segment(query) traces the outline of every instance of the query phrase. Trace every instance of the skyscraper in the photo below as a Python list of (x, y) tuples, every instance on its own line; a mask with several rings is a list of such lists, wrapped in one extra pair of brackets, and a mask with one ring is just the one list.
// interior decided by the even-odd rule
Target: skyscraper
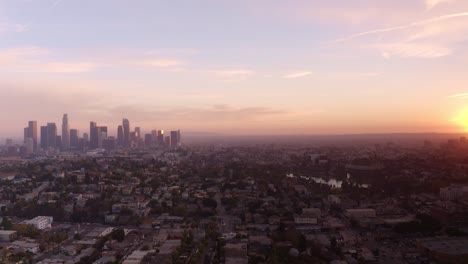
[(101, 147), (107, 151), (111, 151), (115, 149), (116, 147), (117, 140), (113, 137), (109, 137), (105, 139), (104, 139), (102, 144), (103, 146)]
[(181, 147), (181, 135), (180, 130), (177, 130), (178, 138), (177, 139), (178, 143), (177, 141), (179, 147), (180, 145)]
[(106, 126), (100, 127), (102, 126), (98, 127), (97, 126), (98, 134), (98, 148), (103, 148), (103, 143), (106, 138), (107, 140), (107, 128)]
[(57, 144), (57, 127), (55, 123), (48, 123), (47, 126), (47, 142), (48, 142), (47, 146), (52, 148), (56, 148)]
[(70, 132), (70, 147), (74, 148), (78, 148), (79, 146), (79, 131), (76, 129), (71, 129)]
[(117, 142), (119, 146), (124, 146), (124, 137), (123, 126), (121, 125), (118, 126), (117, 137)]
[(36, 151), (38, 146), (38, 136), (37, 125), (37, 121), (29, 121), (28, 128), (29, 126), (29, 135), (33, 140), (33, 150)]
[(24, 144), (25, 144), (26, 155), (28, 156), (32, 154), (34, 151), (33, 138), (30, 138), (30, 137), (26, 139)]
[(30, 137), (33, 141), (33, 153), (36, 149), (37, 151), (37, 121), (29, 121), (28, 125), (29, 126), (24, 128), (24, 142), (25, 144)]
[(171, 131), (170, 136), (170, 147), (173, 148), (177, 148), (178, 144), (178, 142), (179, 132), (177, 131)]
[(46, 126), (41, 126), (41, 130), (40, 128), (41, 134), (41, 140), (40, 145), (41, 143), (41, 148), (45, 150), (48, 148), (48, 127)]
[(83, 146), (81, 147), (88, 147), (89, 145), (89, 137), (88, 133), (83, 133)]
[(129, 147), (130, 145), (130, 123), (128, 119), (124, 118), (123, 121), (123, 129), (124, 141), (124, 145), (125, 147)]
[(63, 115), (62, 124), (62, 139), (61, 137), (62, 142), (61, 147), (66, 150), (70, 148), (70, 133), (68, 121), (68, 115), (66, 114)]
[(56, 149), (62, 149), (62, 136), (58, 135), (56, 137), (56, 142), (55, 140), (56, 144)]
[(146, 147), (150, 147), (152, 144), (152, 134), (145, 134), (144, 139), (145, 148)]
[(98, 142), (99, 132), (97, 128), (97, 123), (92, 121), (90, 123), (89, 146), (91, 149), (95, 149), (98, 148)]
[(165, 142), (164, 139), (164, 130), (158, 130), (157, 133), (157, 142), (159, 146), (163, 146)]
[(129, 147), (133, 148), (134, 147), (135, 147), (137, 140), (136, 132), (134, 131), (135, 132), (131, 132), (130, 135), (130, 142)]
[(29, 127), (25, 127), (24, 130), (24, 135), (23, 142), (26, 143), (26, 141), (29, 137), (30, 139), (30, 136)]
[(156, 146), (158, 141), (157, 132), (156, 130), (152, 130), (151, 133), (151, 145)]
[(139, 127), (135, 127), (135, 135), (137, 139), (141, 138), (142, 134), (141, 136), (141, 128)]

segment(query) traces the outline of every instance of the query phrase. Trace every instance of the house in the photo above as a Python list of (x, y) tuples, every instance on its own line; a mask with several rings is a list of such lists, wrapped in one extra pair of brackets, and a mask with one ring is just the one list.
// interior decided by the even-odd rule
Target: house
[(40, 251), (39, 246), (39, 244), (31, 241), (29, 240), (21, 240), (17, 241), (14, 241), (8, 248), (10, 249), (17, 250), (25, 252), (30, 252), (34, 254), (38, 253)]
[(0, 230), (0, 242), (10, 242), (17, 238), (17, 233), (16, 231), (6, 230)]
[(137, 264), (141, 263), (146, 255), (153, 253), (155, 253), (155, 251), (153, 250), (146, 251), (134, 250), (123, 262), (123, 264)]

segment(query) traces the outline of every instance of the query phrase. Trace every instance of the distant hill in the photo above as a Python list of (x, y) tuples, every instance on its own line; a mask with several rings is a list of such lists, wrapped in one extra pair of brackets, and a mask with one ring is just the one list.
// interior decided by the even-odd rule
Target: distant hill
[(329, 145), (354, 145), (382, 144), (391, 143), (399, 145), (406, 145), (411, 146), (422, 145), (425, 140), (429, 140), (435, 144), (443, 143), (450, 139), (457, 139), (465, 135), (460, 133), (411, 133), (367, 134), (353, 134), (331, 135), (241, 135), (231, 135), (212, 133), (202, 133), (204, 132), (190, 133), (188, 132), (183, 134), (183, 142), (187, 144), (200, 144), (204, 143), (219, 144), (300, 144)]

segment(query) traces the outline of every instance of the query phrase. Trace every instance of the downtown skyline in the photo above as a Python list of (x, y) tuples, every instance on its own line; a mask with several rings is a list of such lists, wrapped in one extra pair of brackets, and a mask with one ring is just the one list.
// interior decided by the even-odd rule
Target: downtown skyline
[(460, 133), (468, 129), (468, 79), (465, 70), (468, 65), (468, 2), (452, 0), (376, 1), (353, 0), (342, 3), (319, 1), (238, 1), (234, 2), (206, 1), (188, 2), (134, 1), (11, 1), (0, 1), (0, 90), (2, 94), (1, 119), (7, 126), (0, 128), (0, 138), (19, 137), (25, 121), (37, 120), (39, 125), (51, 121), (61, 124), (58, 113), (66, 112), (73, 117), (73, 127), (84, 131), (91, 120), (117, 128), (123, 115), (143, 128), (172, 127), (191, 132), (210, 132), (235, 135), (330, 134), (421, 132)]
[(133, 129), (128, 118), (122, 118), (122, 124), (115, 128), (118, 132), (114, 135), (112, 132), (112, 128), (90, 120), (88, 130), (81, 132), (75, 128), (70, 128), (69, 117), (67, 113), (63, 114), (61, 129), (61, 134), (58, 133), (56, 122), (48, 122), (38, 127), (38, 121), (28, 121), (28, 126), (23, 129), (23, 140), (21, 144), (17, 144), (13, 146), (14, 142), (12, 139), (6, 139), (6, 146), (14, 148), (20, 146), (20, 155), (24, 157), (40, 154), (59, 151), (66, 151), (101, 150), (112, 151), (118, 148), (122, 149), (141, 148), (169, 148), (174, 149), (181, 146), (181, 134), (180, 130), (172, 130), (165, 134), (163, 129), (150, 129), (147, 133), (143, 133), (141, 127), (135, 126)]

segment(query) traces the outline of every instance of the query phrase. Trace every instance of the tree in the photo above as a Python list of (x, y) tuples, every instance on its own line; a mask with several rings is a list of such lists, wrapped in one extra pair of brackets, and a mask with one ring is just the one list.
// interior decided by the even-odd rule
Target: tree
[(125, 237), (125, 233), (123, 229), (122, 228), (118, 228), (114, 230), (111, 234), (112, 239), (119, 241), (119, 242), (123, 241)]
[(68, 234), (65, 232), (59, 232), (52, 234), (52, 236), (50, 237), (50, 241), (51, 241), (58, 244), (67, 239), (68, 238)]
[(337, 239), (334, 237), (332, 237), (330, 241), (331, 248), (334, 252), (335, 251), (339, 248), (337, 246), (338, 242), (337, 244)]
[(80, 240), (81, 238), (81, 237), (80, 233), (75, 233), (74, 236), (75, 241), (76, 240)]
[(217, 207), (217, 203), (216, 200), (215, 200), (211, 198), (204, 198), (203, 201), (203, 205), (206, 207), (216, 208)]
[(299, 244), (298, 248), (300, 252), (306, 251), (307, 249), (307, 242), (305, 237), (302, 233), (299, 238)]
[(148, 251), (150, 248), (147, 244), (141, 247), (141, 251)]
[(24, 224), (15, 224), (17, 225), (13, 225), (13, 229), (21, 236), (29, 237), (32, 238), (38, 238), (41, 232), (40, 230), (32, 226)]
[(2, 223), (1, 222), (1, 227), (5, 230), (11, 230), (13, 227), (13, 225), (9, 218), (5, 217), (4, 216)]
[(127, 208), (122, 208), (120, 212), (121, 215), (125, 215), (129, 216), (127, 215), (132, 215), (133, 213), (133, 211), (131, 209)]

